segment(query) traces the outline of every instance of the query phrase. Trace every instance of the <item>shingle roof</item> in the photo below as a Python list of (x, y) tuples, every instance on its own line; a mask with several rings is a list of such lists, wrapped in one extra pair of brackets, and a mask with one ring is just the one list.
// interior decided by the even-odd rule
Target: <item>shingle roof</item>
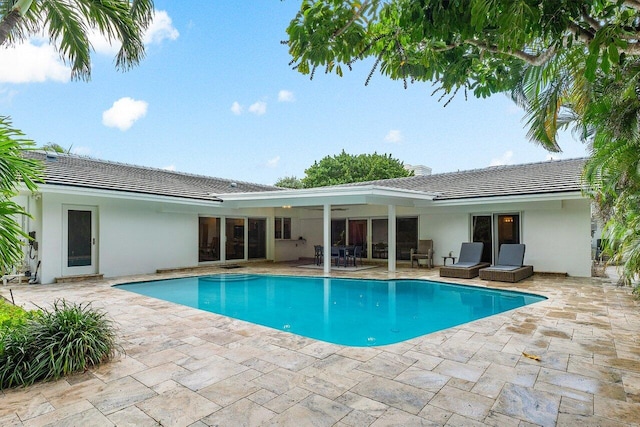
[(387, 187), (437, 193), (435, 200), (447, 200), (486, 197), (493, 197), (582, 191), (581, 176), (586, 159), (569, 159), (517, 165), (498, 166), (466, 171), (381, 180), (364, 183), (356, 183), (348, 185), (377, 185)]
[[(278, 187), (203, 176), (112, 162), (72, 155), (57, 154), (55, 159), (47, 159), (44, 152), (25, 152), (25, 156), (45, 161), (45, 184), (127, 192), (211, 201), (221, 201), (216, 195), (234, 193), (245, 193), (284, 190)], [(375, 185), (384, 187), (418, 191), (438, 194), (434, 200), (446, 200), (571, 192), (582, 191), (581, 175), (586, 159), (569, 159), (517, 165), (499, 166), (465, 171), (347, 184), (341, 186), (352, 186)]]
[(48, 184), (155, 195), (201, 200), (220, 201), (215, 194), (255, 192), (281, 190), (277, 187), (176, 172), (160, 169), (136, 166), (125, 164), (72, 155), (58, 154), (53, 158), (49, 158), (42, 152), (25, 152), (26, 157), (43, 160), (45, 165), (44, 183)]

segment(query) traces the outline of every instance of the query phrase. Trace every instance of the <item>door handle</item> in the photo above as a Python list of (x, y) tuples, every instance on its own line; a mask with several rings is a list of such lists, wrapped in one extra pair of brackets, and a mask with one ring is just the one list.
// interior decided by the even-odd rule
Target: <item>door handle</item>
[(95, 238), (96, 237), (92, 238), (92, 245), (95, 245)]

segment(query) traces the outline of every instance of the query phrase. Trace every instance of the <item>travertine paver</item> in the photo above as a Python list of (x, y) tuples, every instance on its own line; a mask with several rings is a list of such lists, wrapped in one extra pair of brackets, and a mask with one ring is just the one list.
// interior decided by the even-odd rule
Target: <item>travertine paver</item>
[[(370, 348), (350, 348), (302, 337), (113, 288), (114, 283), (224, 272), (217, 267), (188, 272), (120, 278), (100, 282), (51, 285), (11, 285), (0, 288), (0, 294), (8, 298), (10, 288), (18, 304), (28, 307), (47, 305), (59, 297), (104, 308), (118, 324), (120, 343), (126, 353), (101, 367), (57, 381), (0, 392), (0, 426), (163, 425), (203, 427), (208, 425), (339, 426), (567, 426), (640, 426), (640, 305), (627, 288), (615, 287), (614, 280), (536, 276), (516, 284), (453, 279), (449, 282), (538, 293), (550, 298), (546, 301), (397, 344)], [(331, 273), (333, 277), (408, 278), (440, 279), (434, 270), (402, 268), (391, 274), (383, 268)], [(323, 275), (321, 271), (284, 264), (252, 263), (239, 270), (243, 272), (300, 275)], [(539, 361), (524, 357), (523, 352), (541, 357)]]

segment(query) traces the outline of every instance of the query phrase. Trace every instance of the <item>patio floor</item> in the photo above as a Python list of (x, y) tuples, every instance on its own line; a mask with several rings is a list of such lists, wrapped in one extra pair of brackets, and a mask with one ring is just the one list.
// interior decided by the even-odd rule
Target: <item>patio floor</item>
[[(550, 299), (533, 305), (393, 345), (369, 348), (350, 348), (306, 338), (112, 288), (115, 283), (193, 275), (178, 273), (129, 277), (90, 283), (0, 286), (0, 294), (8, 298), (11, 287), (16, 303), (30, 309), (32, 303), (47, 306), (56, 298), (92, 303), (107, 310), (117, 323), (126, 356), (92, 370), (59, 381), (0, 392), (0, 426), (126, 426), (207, 426), (211, 425), (348, 426), (521, 426), (542, 425), (619, 426), (640, 424), (640, 304), (632, 296), (629, 288), (616, 287), (612, 280), (535, 276), (517, 284), (455, 279), (446, 281), (541, 293)], [(367, 270), (330, 273), (334, 276), (377, 278), (437, 278), (438, 270), (401, 268), (393, 274), (381, 267)], [(249, 265), (234, 272), (306, 275), (322, 275), (322, 271), (266, 263)], [(540, 362), (523, 356), (523, 352), (540, 356)], [(212, 268), (198, 273), (229, 271)]]

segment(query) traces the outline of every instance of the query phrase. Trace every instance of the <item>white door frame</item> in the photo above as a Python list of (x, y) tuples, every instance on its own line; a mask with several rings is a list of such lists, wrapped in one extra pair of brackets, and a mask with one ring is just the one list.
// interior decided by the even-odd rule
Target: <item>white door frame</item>
[[(97, 222), (98, 206), (72, 205), (63, 205), (62, 228), (62, 275), (65, 276), (95, 274), (98, 272), (97, 248)], [(68, 217), (69, 211), (87, 211), (91, 212), (91, 260), (89, 265), (77, 266), (69, 266), (68, 254), (69, 242), (69, 219)]]

